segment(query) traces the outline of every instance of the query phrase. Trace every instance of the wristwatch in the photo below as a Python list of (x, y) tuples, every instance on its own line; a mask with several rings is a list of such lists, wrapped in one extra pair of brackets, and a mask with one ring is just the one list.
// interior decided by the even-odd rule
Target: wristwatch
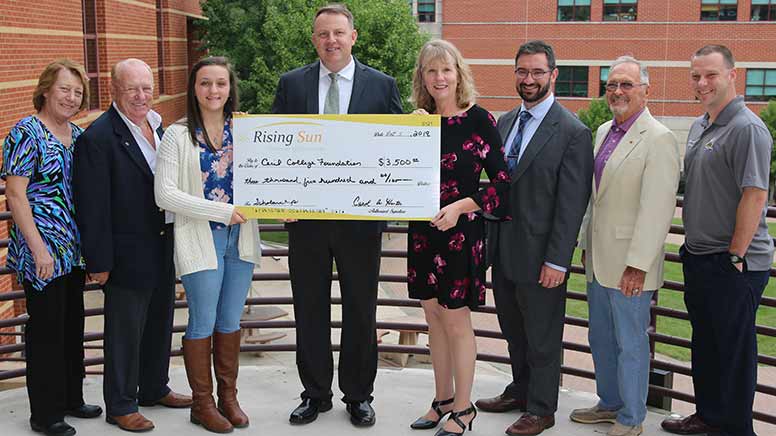
[(731, 253), (729, 253), (729, 258), (732, 264), (741, 264), (745, 263), (745, 259), (743, 256), (739, 256), (735, 254)]

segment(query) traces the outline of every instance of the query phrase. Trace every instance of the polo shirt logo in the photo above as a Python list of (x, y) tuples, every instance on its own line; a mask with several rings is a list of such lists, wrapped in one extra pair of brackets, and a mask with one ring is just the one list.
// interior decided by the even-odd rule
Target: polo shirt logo
[(704, 148), (708, 150), (712, 150), (714, 145), (713, 142), (713, 140), (711, 140), (704, 144)]

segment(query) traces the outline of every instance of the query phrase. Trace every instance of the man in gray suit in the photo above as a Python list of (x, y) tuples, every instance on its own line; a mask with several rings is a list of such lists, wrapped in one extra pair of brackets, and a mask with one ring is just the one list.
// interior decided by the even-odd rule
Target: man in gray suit
[(475, 402), (482, 411), (501, 412), (519, 409), (527, 412), (506, 430), (507, 435), (535, 435), (554, 425), (554, 416), (557, 406), (566, 294), (566, 279), (578, 233), (591, 191), (593, 160), (590, 131), (570, 112), (556, 102), (552, 92), (558, 72), (552, 47), (542, 41), (529, 41), (520, 47), (516, 56), (516, 89), (522, 99), (522, 105), (502, 116), (497, 126), (504, 140), (512, 181), (509, 197), (512, 221), (492, 224), (489, 228), (488, 253), (493, 265), (494, 296), (501, 330), (507, 340), (514, 380), (501, 395)]

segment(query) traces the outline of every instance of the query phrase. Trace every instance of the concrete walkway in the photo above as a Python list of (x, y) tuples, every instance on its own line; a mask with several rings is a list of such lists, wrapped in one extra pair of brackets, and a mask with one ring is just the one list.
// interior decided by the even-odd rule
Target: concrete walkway
[[(334, 409), (319, 416), (317, 422), (304, 426), (291, 426), (288, 422), (288, 414), (299, 402), (299, 388), (295, 368), (284, 366), (244, 366), (240, 368), (239, 385), (239, 398), (251, 421), (250, 428), (235, 430), (234, 435), (252, 435), (293, 436), (316, 435), (431, 436), (432, 432), (420, 432), (409, 429), (409, 423), (426, 410), (433, 395), (433, 381), (430, 371), (422, 369), (381, 369), (377, 378), (373, 405), (377, 414), (377, 424), (370, 428), (356, 428), (350, 424), (344, 406), (338, 399), (339, 395), (335, 387)], [(572, 408), (589, 406), (596, 400), (591, 394), (576, 392), (562, 391), (555, 427), (542, 434), (549, 436), (601, 435), (606, 433), (608, 425), (580, 425), (567, 420)], [(24, 388), (0, 392), (0, 415), (4, 436), (30, 435), (27, 397)], [(189, 422), (187, 409), (141, 408), (141, 412), (155, 423), (156, 428), (151, 435), (201, 435), (212, 434)], [(520, 416), (518, 412), (502, 414), (479, 413), (474, 423), (472, 435), (499, 435)], [(488, 396), (500, 391), (508, 380), (503, 374), (482, 364), (478, 368), (474, 397)], [(76, 428), (79, 435), (128, 435), (116, 427), (106, 424), (103, 418), (88, 420), (68, 418), (68, 422)], [(85, 395), (88, 402), (101, 404), (101, 378), (88, 376), (85, 385)], [(662, 414), (649, 412), (643, 435), (666, 435), (659, 427)], [(171, 370), (171, 387), (182, 392), (187, 390), (184, 370), (178, 367)]]

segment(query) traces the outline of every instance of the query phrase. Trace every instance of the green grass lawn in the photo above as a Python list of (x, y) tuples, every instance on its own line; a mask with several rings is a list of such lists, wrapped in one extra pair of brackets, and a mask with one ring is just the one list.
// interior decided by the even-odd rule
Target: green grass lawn
[[(689, 339), (691, 334), (691, 328), (688, 321), (660, 316), (657, 321), (657, 331), (660, 333)], [(682, 292), (660, 289), (658, 296), (658, 306), (686, 311)], [(687, 361), (691, 358), (689, 349), (658, 343), (656, 347), (659, 353)], [(760, 306), (757, 317), (757, 324), (776, 328), (776, 308)], [(681, 264), (667, 261), (664, 268), (665, 280), (684, 282)], [(567, 307), (567, 315), (588, 319), (587, 303), (574, 300), (568, 300)], [(776, 357), (776, 337), (758, 336), (759, 353)], [(569, 282), (569, 290), (584, 292), (585, 288), (584, 277), (574, 273)], [(763, 295), (776, 298), (776, 280), (770, 280)], [(679, 246), (672, 244), (666, 244), (666, 251), (677, 253)], [(580, 264), (580, 251), (576, 250), (573, 260), (574, 264)]]
[[(288, 244), (288, 237), (287, 232), (272, 232), (266, 231), (261, 233), (261, 240), (265, 241), (284, 244)], [(277, 224), (281, 222), (279, 220), (271, 219), (259, 219), (259, 224)]]
[[(657, 331), (664, 334), (690, 339), (691, 331), (690, 325), (688, 321), (660, 316), (657, 322)], [(660, 289), (658, 297), (659, 306), (686, 311), (682, 292)], [(688, 361), (690, 357), (690, 351), (687, 349), (659, 343), (656, 348), (658, 352), (678, 359)], [(760, 306), (757, 318), (758, 324), (772, 327), (776, 327), (776, 308)], [(567, 315), (588, 319), (587, 303), (569, 299), (567, 303)], [(680, 263), (666, 262), (664, 270), (665, 280), (683, 282), (683, 275)], [(762, 336), (758, 336), (759, 353), (776, 356), (776, 338)], [(584, 293), (586, 288), (584, 275), (574, 274), (570, 277), (568, 289)], [(263, 232), (261, 236), (262, 240), (285, 244), (289, 241), (286, 232)], [(765, 292), (766, 296), (776, 298), (776, 280), (770, 280)], [(666, 244), (666, 251), (677, 253), (679, 247), (673, 244)], [(572, 263), (579, 265), (581, 253), (576, 249)], [(769, 223), (770, 233), (776, 235), (776, 223)], [(264, 219), (260, 223), (277, 223), (280, 221)], [(682, 225), (681, 218), (674, 218), (673, 224)]]

